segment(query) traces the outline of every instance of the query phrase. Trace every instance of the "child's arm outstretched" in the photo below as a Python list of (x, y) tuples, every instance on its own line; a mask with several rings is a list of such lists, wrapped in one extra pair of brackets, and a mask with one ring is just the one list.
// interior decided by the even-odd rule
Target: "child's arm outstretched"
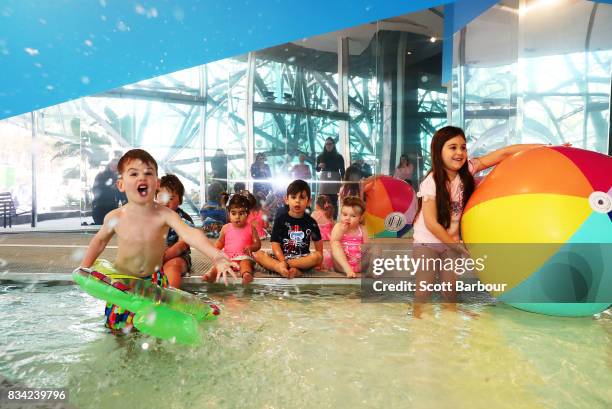
[(336, 223), (332, 231), (330, 239), (330, 244), (332, 253), (332, 257), (335, 262), (339, 265), (342, 270), (347, 276), (349, 278), (356, 278), (356, 273), (352, 269), (348, 262), (340, 241), (346, 229), (343, 223)]
[(212, 245), (203, 232), (195, 228), (189, 226), (183, 222), (177, 213), (168, 209), (166, 212), (164, 209), (165, 220), (168, 225), (175, 230), (178, 235), (183, 238), (188, 245), (195, 248), (211, 259), (217, 270), (223, 279), (224, 283), (227, 284), (227, 275), (228, 273), (237, 281), (237, 277), (232, 268), (239, 269), (237, 264), (228, 260), (226, 256)]
[(543, 144), (515, 144), (517, 145), (512, 145), (496, 150), (478, 158), (475, 164), (475, 168), (474, 173), (475, 173), (488, 168), (496, 165), (506, 158), (514, 154), (522, 151), (539, 147), (547, 146)]
[(85, 254), (80, 267), (86, 268), (90, 268), (98, 257), (104, 250), (106, 246), (114, 234), (114, 228), (112, 225), (111, 221), (116, 222), (116, 213), (118, 209), (110, 212), (105, 216), (102, 227), (91, 240)]

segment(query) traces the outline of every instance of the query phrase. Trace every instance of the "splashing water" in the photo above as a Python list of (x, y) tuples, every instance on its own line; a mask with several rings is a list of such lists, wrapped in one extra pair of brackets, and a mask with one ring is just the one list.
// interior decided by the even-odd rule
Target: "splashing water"
[(76, 262), (80, 262), (83, 258), (85, 254), (86, 250), (85, 248), (76, 248), (72, 253), (70, 257), (72, 261)]
[(116, 409), (118, 396), (122, 401), (121, 407), (233, 407), (250, 408), (273, 407), (373, 407), (386, 406), (500, 408), (527, 407), (575, 407), (604, 408), (612, 399), (609, 347), (612, 338), (612, 315), (603, 313), (601, 318), (562, 319), (525, 313), (505, 306), (469, 305), (476, 318), (430, 306), (433, 311), (420, 319), (408, 318), (406, 304), (362, 303), (356, 290), (344, 288), (303, 289), (302, 294), (279, 298), (283, 291), (242, 292), (233, 290), (209, 294), (223, 311), (219, 321), (201, 326), (203, 344), (193, 348), (156, 340), (143, 334), (115, 337), (103, 327), (104, 304), (71, 286), (39, 287), (24, 295), (23, 288), (0, 286), (0, 335), (0, 374), (35, 387), (69, 387), (71, 404), (78, 408)]
[(165, 205), (167, 205), (170, 200), (170, 195), (168, 192), (164, 190), (157, 195), (157, 199), (158, 203)]
[(24, 51), (31, 56), (34, 56), (39, 55), (39, 50), (34, 48), (33, 48), (28, 47), (24, 48)]
[(114, 231), (114, 229), (116, 226), (118, 222), (117, 218), (111, 218), (108, 223), (108, 228), (110, 232)]

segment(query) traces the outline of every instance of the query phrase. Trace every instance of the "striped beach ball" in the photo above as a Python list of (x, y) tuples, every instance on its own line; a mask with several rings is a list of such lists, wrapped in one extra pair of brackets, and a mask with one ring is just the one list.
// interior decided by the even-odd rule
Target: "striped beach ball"
[(518, 153), (503, 161), (483, 180), (467, 203), (462, 219), (462, 237), (473, 257), (485, 257), (484, 269), (477, 274), (483, 283), (506, 283), (505, 289), (493, 294), (501, 300), (521, 309), (550, 315), (571, 316), (591, 315), (607, 309), (612, 303), (612, 158), (603, 154), (575, 148), (550, 146), (532, 149)]
[(412, 223), (416, 212), (416, 196), (412, 187), (405, 181), (388, 176), (383, 175), (375, 177), (364, 186), (364, 190), (366, 202), (366, 208), (365, 219), (369, 235), (375, 237), (401, 237), (412, 227)]

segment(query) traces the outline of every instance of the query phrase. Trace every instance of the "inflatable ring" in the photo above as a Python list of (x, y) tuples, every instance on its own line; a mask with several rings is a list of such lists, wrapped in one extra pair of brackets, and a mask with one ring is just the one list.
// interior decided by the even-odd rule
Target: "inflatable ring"
[[(216, 305), (207, 303), (193, 295), (177, 289), (163, 288), (148, 281), (130, 276), (120, 275), (107, 260), (98, 259), (94, 264), (91, 269), (77, 268), (72, 274), (74, 281), (86, 292), (94, 297), (119, 306), (124, 309), (134, 312), (133, 322), (135, 327), (142, 332), (161, 339), (172, 340), (182, 344), (195, 344), (201, 340), (197, 329), (198, 322), (216, 319), (221, 312)], [(113, 281), (113, 279), (126, 279), (121, 281)]]

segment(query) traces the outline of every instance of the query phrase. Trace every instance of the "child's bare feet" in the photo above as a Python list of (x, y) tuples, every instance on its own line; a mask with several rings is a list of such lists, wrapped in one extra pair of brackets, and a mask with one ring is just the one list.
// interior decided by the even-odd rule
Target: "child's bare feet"
[(288, 277), (289, 273), (289, 268), (288, 264), (284, 262), (280, 262), (276, 267), (275, 271), (281, 275), (283, 277)]
[(213, 283), (216, 281), (217, 277), (217, 272), (214, 268), (202, 276), (202, 279), (207, 282), (212, 283)]
[(246, 272), (242, 274), (242, 284), (243, 286), (247, 285), (253, 281), (253, 277), (251, 273), (250, 272)]
[(292, 268), (289, 268), (287, 278), (290, 279), (301, 276), (302, 275), (302, 271), (294, 267), (290, 267)]

